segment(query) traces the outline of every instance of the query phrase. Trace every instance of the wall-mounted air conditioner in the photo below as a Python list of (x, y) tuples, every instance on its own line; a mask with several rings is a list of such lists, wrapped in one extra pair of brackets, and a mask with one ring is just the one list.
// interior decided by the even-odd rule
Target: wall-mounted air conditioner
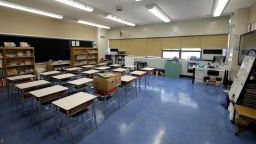
[(213, 60), (213, 57), (216, 56), (226, 56), (226, 49), (204, 49), (202, 52), (202, 54), (201, 59), (206, 60)]

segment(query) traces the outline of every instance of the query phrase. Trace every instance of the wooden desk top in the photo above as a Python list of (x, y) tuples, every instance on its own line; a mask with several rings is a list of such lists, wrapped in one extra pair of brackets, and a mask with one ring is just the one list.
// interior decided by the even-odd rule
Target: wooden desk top
[(46, 72), (40, 73), (40, 75), (46, 76), (62, 73), (59, 71), (50, 71)]
[(60, 80), (63, 79), (70, 78), (76, 76), (76, 75), (69, 73), (65, 74), (64, 74), (53, 76), (52, 78)]
[(124, 76), (122, 76), (121, 79), (122, 82), (127, 82), (125, 83), (130, 82), (134, 80), (138, 78), (137, 77), (126, 75)]
[(82, 69), (83, 68), (78, 67), (75, 67), (71, 68), (65, 69), (65, 71), (78, 71)]
[(131, 72), (132, 75), (136, 75), (140, 76), (146, 74), (146, 72), (144, 71), (135, 71)]
[(101, 67), (95, 68), (98, 70), (103, 70), (110, 69), (110, 67), (103, 66)]
[(83, 66), (80, 67), (84, 68), (92, 68), (96, 66), (94, 65), (87, 65)]
[(45, 88), (29, 92), (30, 94), (38, 98), (39, 98), (50, 95), (56, 93), (61, 92), (69, 89), (66, 87), (64, 87), (60, 85), (54, 85), (56, 86), (52, 86)]
[(57, 100), (53, 102), (52, 103), (58, 107), (59, 107), (67, 111), (72, 109), (80, 105), (90, 101), (96, 98), (97, 96), (92, 95), (84, 92), (81, 92), (74, 94), (61, 99)]
[(146, 67), (141, 70), (145, 71), (151, 71), (155, 69), (155, 68)]
[(34, 76), (36, 75), (28, 74), (29, 75), (24, 75), (9, 77), (6, 78), (11, 81), (20, 80), (32, 78), (36, 77)]
[(89, 83), (93, 81), (93, 79), (85, 78), (81, 78), (76, 80), (70, 81), (67, 83), (77, 86), (83, 85), (87, 83)]
[(128, 69), (122, 68), (118, 68), (111, 71), (115, 72), (124, 72)]
[(108, 64), (109, 63), (101, 63), (97, 64), (97, 66), (104, 66)]
[(51, 83), (45, 80), (38, 80), (36, 81), (28, 82), (15, 85), (15, 87), (19, 88), (21, 90), (29, 88), (33, 88), (34, 87), (43, 85), (48, 84), (49, 84)]
[(82, 72), (84, 74), (90, 74), (99, 73), (101, 71), (95, 70), (90, 70)]
[(135, 68), (137, 66), (131, 65), (127, 65), (123, 67), (127, 68)]
[(256, 109), (251, 108), (239, 105), (236, 105), (236, 109), (239, 115), (245, 117), (255, 120), (256, 120)]

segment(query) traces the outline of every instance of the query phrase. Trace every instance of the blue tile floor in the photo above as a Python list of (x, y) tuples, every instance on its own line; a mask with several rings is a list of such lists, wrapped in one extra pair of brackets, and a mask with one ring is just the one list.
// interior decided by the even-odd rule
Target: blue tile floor
[[(82, 144), (256, 144), (256, 133), (252, 131), (243, 132), (239, 137), (234, 135), (235, 127), (228, 119), (228, 112), (219, 103), (224, 100), (224, 95), (220, 87), (200, 85), (191, 85), (191, 78), (186, 78), (174, 79), (162, 77), (155, 78), (146, 89), (143, 87), (138, 97), (134, 99), (134, 94), (129, 94), (129, 102), (125, 105), (124, 95), (121, 95), (122, 99), (121, 109), (115, 108), (104, 121), (103, 108), (100, 104), (96, 109), (98, 128), (93, 130), (86, 124), (80, 129), (74, 131), (74, 142)], [(33, 144), (37, 143), (41, 144), (52, 143), (70, 143), (70, 138), (68, 134), (62, 133), (58, 133), (54, 141), (55, 130), (51, 118), (46, 122), (46, 126), (41, 130), (38, 130), (39, 122), (30, 123), (30, 116), (24, 116), (15, 110), (15, 103), (7, 101), (4, 97), (6, 97), (6, 92), (3, 88), (0, 92), (1, 99), (0, 102), (0, 137), (4, 138), (4, 143), (11, 144)]]

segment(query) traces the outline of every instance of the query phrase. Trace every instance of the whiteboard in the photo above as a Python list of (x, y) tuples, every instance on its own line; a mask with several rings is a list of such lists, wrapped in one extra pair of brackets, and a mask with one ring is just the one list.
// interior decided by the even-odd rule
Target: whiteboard
[(242, 90), (246, 81), (247, 80), (253, 65), (255, 60), (255, 57), (247, 56), (246, 55), (239, 70), (236, 77), (233, 82), (233, 83), (229, 92), (229, 97), (231, 101), (237, 102), (237, 101)]

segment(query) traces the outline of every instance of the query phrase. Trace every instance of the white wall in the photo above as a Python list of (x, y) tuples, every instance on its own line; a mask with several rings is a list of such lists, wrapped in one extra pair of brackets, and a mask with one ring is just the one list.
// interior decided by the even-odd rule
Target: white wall
[(99, 54), (99, 59), (104, 58), (105, 58), (105, 54), (107, 53), (108, 44), (109, 36), (109, 30), (102, 29), (98, 29), (97, 34), (97, 42), (96, 40)]
[(230, 62), (231, 67), (230, 76), (232, 80), (236, 75), (240, 67), (238, 64), (239, 45), (240, 35), (246, 33), (249, 22), (250, 16), (250, 8), (244, 8), (236, 10), (231, 18), (231, 25), (230, 37), (231, 35), (229, 50), (231, 54), (232, 58), (232, 62), (231, 60)]
[[(228, 34), (229, 32), (229, 24), (228, 22), (230, 17), (228, 16), (224, 16), (226, 17), (210, 18), (206, 18), (190, 20), (179, 21), (175, 22), (165, 23), (155, 24), (145, 25), (133, 27), (129, 27), (115, 28), (110, 30), (110, 34), (109, 38), (112, 39), (139, 38), (156, 37), (165, 37), (178, 36), (199, 35), (221, 34)], [(122, 32), (122, 36), (120, 38), (120, 31)]]
[(60, 20), (56, 19), (29, 13), (0, 7), (0, 33), (14, 34), (27, 35), (41, 36), (46, 37), (51, 37), (66, 38), (84, 40), (96, 40), (96, 34), (97, 28), (89, 26), (79, 24), (75, 22), (68, 20)]

